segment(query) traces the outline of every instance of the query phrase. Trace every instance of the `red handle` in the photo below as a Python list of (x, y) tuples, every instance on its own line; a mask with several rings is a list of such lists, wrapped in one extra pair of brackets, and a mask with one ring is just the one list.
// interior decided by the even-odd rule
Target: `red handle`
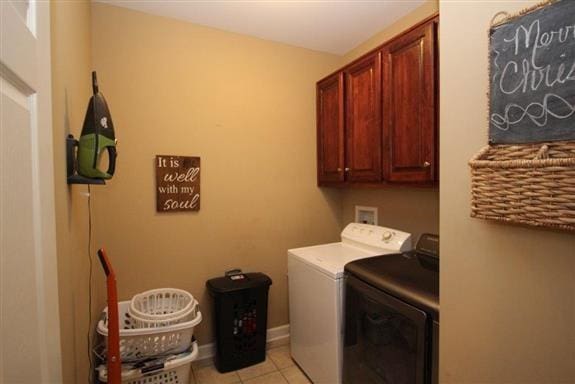
[(108, 316), (108, 338), (107, 355), (108, 383), (113, 384), (121, 384), (121, 361), (119, 347), (119, 321), (118, 304), (116, 280), (114, 271), (104, 249), (102, 247), (98, 252), (98, 256), (107, 277)]

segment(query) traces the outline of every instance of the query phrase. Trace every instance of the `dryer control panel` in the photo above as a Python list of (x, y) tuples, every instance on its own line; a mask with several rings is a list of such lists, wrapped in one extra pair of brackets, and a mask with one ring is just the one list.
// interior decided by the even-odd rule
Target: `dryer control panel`
[(374, 225), (358, 223), (349, 223), (341, 233), (342, 241), (347, 244), (355, 245), (361, 247), (367, 247), (371, 249), (379, 249), (387, 251), (402, 252), (411, 250), (412, 246), (411, 241), (411, 234), (398, 230)]

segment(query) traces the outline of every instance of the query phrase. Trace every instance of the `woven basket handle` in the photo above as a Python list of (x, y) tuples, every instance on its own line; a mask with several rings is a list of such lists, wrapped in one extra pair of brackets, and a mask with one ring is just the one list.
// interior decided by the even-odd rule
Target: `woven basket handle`
[(508, 12), (502, 11), (500, 11), (493, 16), (490, 22), (490, 26), (493, 27), (498, 25), (501, 24), (507, 20), (511, 18), (511, 16)]
[(549, 148), (547, 144), (545, 144), (541, 146), (541, 147), (534, 158), (534, 160), (548, 159), (549, 157), (549, 152), (548, 154)]

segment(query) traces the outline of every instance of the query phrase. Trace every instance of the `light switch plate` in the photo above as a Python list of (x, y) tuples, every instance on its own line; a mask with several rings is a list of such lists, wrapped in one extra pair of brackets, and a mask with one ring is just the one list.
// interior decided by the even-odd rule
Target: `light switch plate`
[(359, 206), (355, 206), (355, 222), (374, 225), (378, 225), (378, 207)]

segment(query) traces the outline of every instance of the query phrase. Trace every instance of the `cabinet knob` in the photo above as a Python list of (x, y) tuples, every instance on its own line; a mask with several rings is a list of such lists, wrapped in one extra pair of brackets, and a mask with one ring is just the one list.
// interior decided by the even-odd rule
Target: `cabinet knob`
[(426, 160), (423, 164), (423, 167), (427, 168), (430, 167), (431, 163), (427, 161)]
[(345, 170), (345, 172), (349, 172), (350, 170), (351, 169), (347, 167), (343, 170)]

